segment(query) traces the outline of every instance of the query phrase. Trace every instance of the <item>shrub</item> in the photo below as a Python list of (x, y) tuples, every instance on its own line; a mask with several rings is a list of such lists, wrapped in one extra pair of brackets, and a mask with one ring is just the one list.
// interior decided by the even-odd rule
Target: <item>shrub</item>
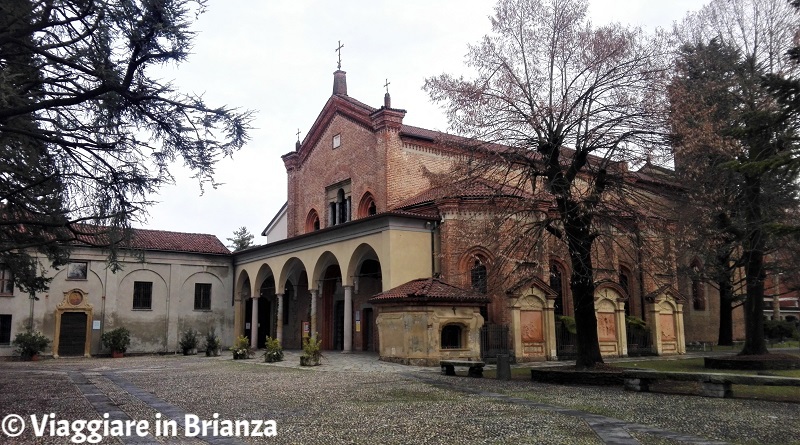
[(206, 356), (215, 356), (219, 355), (219, 350), (221, 346), (220, 339), (216, 336), (214, 328), (207, 332), (205, 340), (205, 352)]
[(130, 333), (125, 327), (120, 327), (106, 332), (102, 334), (101, 339), (104, 347), (114, 352), (125, 353), (130, 344)]
[(41, 353), (45, 350), (50, 343), (50, 339), (46, 337), (39, 331), (26, 330), (25, 332), (18, 333), (12, 343), (16, 347), (15, 352), (20, 354), (23, 359), (28, 359)]
[(276, 338), (274, 339), (267, 335), (266, 340), (266, 351), (264, 354), (264, 362), (278, 362), (283, 360), (283, 353), (282, 348), (278, 339)]
[(319, 361), (322, 356), (321, 351), (321, 339), (318, 338), (318, 334), (316, 334), (303, 340), (303, 353), (300, 358), (301, 360), (301, 366), (309, 366), (318, 365)]
[(235, 360), (240, 359), (244, 359), (253, 357), (254, 352), (250, 345), (250, 339), (246, 336), (238, 336), (233, 345), (230, 349), (233, 353), (233, 357)]
[(563, 328), (567, 330), (570, 334), (576, 334), (577, 332), (575, 318), (568, 316), (557, 316), (555, 321), (561, 321)]
[(642, 319), (638, 317), (634, 316), (626, 316), (626, 329), (633, 331), (648, 331), (649, 329), (647, 326), (646, 322)]
[(778, 339), (782, 340), (788, 338), (792, 338), (796, 329), (793, 322), (778, 320), (765, 320), (764, 325), (764, 332), (766, 337), (772, 339)]
[(184, 355), (189, 355), (192, 351), (197, 349), (198, 343), (198, 337), (197, 332), (191, 329), (187, 329), (187, 330), (183, 332), (180, 340), (179, 345)]

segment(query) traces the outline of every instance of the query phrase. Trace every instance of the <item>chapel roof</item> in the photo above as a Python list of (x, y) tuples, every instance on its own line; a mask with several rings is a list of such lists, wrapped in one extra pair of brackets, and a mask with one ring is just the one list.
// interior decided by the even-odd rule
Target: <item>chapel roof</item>
[(490, 301), (487, 296), (473, 291), (468, 291), (449, 284), (438, 278), (422, 278), (410, 281), (394, 288), (376, 295), (372, 297), (369, 301), (376, 304), (400, 302), (407, 303), (486, 303)]
[[(130, 234), (130, 239), (121, 241), (120, 247), (128, 249), (194, 253), (218, 255), (230, 255), (230, 250), (214, 235), (208, 234), (190, 233), (132, 228)], [(111, 234), (105, 227), (87, 225), (83, 225), (76, 228), (77, 244), (100, 247), (108, 245)]]

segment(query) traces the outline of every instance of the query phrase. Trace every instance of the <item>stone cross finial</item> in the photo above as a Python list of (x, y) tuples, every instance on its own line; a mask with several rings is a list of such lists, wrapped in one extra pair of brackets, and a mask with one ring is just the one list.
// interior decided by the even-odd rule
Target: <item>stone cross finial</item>
[(386, 87), (386, 91), (387, 95), (389, 93), (388, 88), (388, 86), (392, 83), (388, 82), (388, 79), (386, 79), (386, 81), (384, 85), (385, 89)]
[(301, 132), (300, 131), (298, 127), (297, 132), (297, 139), (299, 142), (299, 136)]
[(335, 52), (338, 52), (338, 60), (337, 69), (341, 70), (341, 50), (344, 46), (345, 45), (341, 44), (341, 41), (338, 41), (338, 46), (336, 50), (335, 48)]

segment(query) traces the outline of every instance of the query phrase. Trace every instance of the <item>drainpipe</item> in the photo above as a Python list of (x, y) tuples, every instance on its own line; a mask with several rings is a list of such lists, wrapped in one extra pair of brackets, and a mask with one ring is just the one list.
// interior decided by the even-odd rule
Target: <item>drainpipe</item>
[(433, 222), (427, 222), (426, 225), (430, 225), (431, 239), (430, 237), (431, 255), (431, 276), (432, 278), (436, 277), (436, 265), (435, 242), (435, 232), (440, 224), (437, 220)]

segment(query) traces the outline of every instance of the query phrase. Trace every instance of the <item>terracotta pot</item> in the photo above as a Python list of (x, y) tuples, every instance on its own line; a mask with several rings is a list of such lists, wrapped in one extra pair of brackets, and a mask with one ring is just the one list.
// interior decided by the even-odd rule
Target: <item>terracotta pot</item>
[(124, 355), (124, 353), (119, 351), (112, 351), (112, 357), (115, 358), (122, 358)]
[(38, 361), (40, 360), (40, 356), (38, 354), (34, 354), (30, 356), (30, 361)]

